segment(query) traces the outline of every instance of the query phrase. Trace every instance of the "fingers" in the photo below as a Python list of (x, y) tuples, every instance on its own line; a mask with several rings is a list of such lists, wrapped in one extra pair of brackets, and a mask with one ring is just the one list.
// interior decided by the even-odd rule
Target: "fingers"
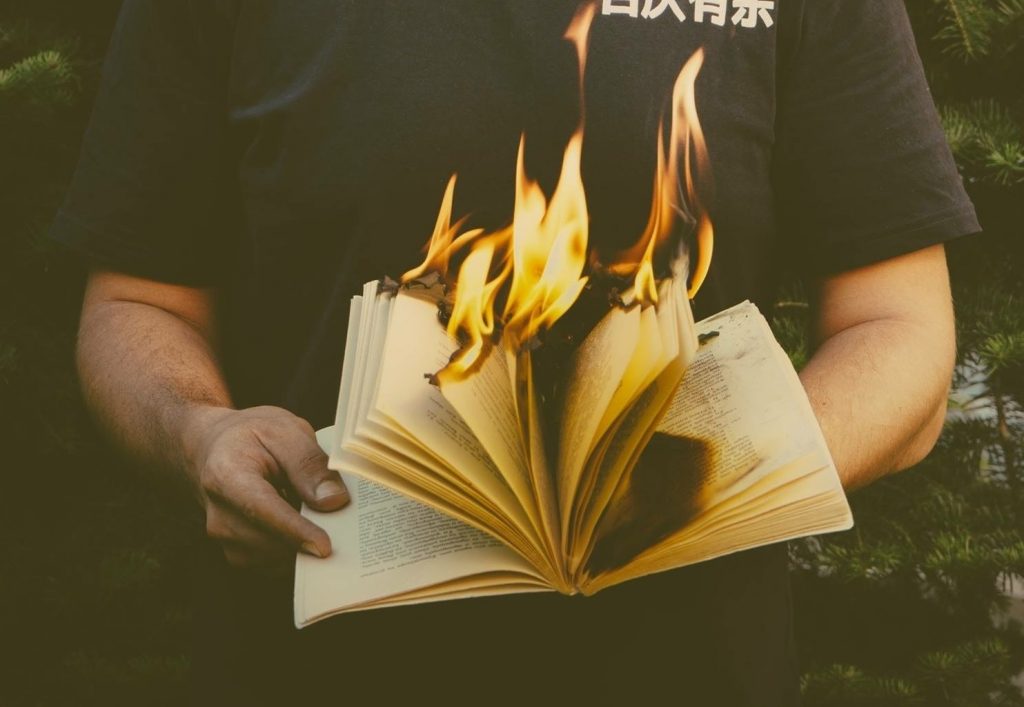
[(265, 551), (272, 554), (294, 554), (292, 548), (283, 539), (251, 522), (228, 507), (218, 504), (212, 504), (207, 514), (206, 530), (209, 537), (222, 543), (243, 546)]
[(228, 562), (234, 566), (274, 572), (285, 570), (294, 559), (294, 550), (279, 537), (254, 525), (227, 507), (212, 504), (207, 513), (207, 534), (219, 543)]
[(331, 552), (330, 538), (320, 527), (301, 515), (292, 504), (291, 488), (311, 507), (319, 511), (332, 511), (347, 505), (349, 496), (338, 474), (327, 468), (327, 458), (317, 444), (314, 431), (308, 423), (280, 408), (261, 407), (229, 412), (220, 418), (205, 432), (203, 443), (197, 446), (199, 488), (207, 514), (208, 535), (220, 542), (230, 562), (243, 565), (264, 565), (280, 556), (280, 549), (298, 550), (320, 557), (327, 557)]
[(208, 513), (208, 533), (211, 515), (215, 515), (216, 505), (227, 505), (250, 524), (279, 536), (287, 545), (319, 557), (328, 557), (331, 552), (331, 542), (325, 531), (311, 521), (299, 514), (261, 474), (230, 474), (214, 491), (215, 498), (222, 503), (214, 503)]
[(297, 430), (283, 426), (275, 428), (269, 435), (261, 434), (261, 439), (303, 501), (313, 509), (325, 512), (337, 510), (349, 503), (349, 494), (339, 474), (327, 467), (328, 457), (317, 444), (312, 427), (295, 417), (299, 426)]

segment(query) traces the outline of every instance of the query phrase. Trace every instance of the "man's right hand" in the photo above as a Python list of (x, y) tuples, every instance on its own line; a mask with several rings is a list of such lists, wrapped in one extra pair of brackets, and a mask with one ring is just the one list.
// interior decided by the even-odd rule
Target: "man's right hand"
[(219, 542), (228, 561), (235, 566), (275, 570), (290, 561), (296, 549), (322, 558), (331, 554), (331, 542), (324, 530), (299, 514), (293, 504), (299, 499), (318, 511), (334, 511), (348, 504), (349, 496), (338, 473), (327, 468), (327, 458), (316, 442), (313, 428), (304, 420), (281, 408), (259, 407), (241, 410), (209, 406), (198, 406), (188, 414), (183, 427), (187, 468), (206, 515), (206, 529), (209, 536)]
[(84, 297), (77, 352), (78, 367), (86, 402), (120, 447), (144, 462), (143, 468), (186, 471), (205, 511), (207, 533), (220, 543), (228, 560), (234, 565), (272, 568), (290, 562), (296, 549), (325, 558), (332, 550), (326, 532), (296, 512), (299, 499), (318, 511), (333, 511), (347, 504), (349, 498), (338, 473), (328, 470), (311, 425), (284, 409), (266, 406), (235, 411), (216, 356), (215, 296), (212, 290), (160, 282), (122, 273), (99, 270), (91, 272)]

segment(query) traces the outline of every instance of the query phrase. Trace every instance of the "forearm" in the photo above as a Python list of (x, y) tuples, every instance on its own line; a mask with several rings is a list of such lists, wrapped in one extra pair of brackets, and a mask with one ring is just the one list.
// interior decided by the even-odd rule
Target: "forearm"
[(102, 424), (126, 451), (156, 466), (172, 468), (190, 485), (205, 513), (207, 534), (220, 543), (229, 562), (246, 566), (287, 566), (298, 549), (324, 558), (332, 552), (328, 535), (289, 504), (301, 500), (321, 513), (336, 510), (348, 502), (348, 494), (338, 473), (327, 468), (327, 457), (318, 446), (312, 426), (284, 409), (266, 406), (234, 411), (214, 350), (213, 299), (210, 292), (117, 274), (98, 272), (91, 275), (84, 300), (77, 353), (78, 367), (86, 400)]
[(93, 292), (87, 294), (79, 332), (77, 364), (86, 402), (101, 424), (124, 450), (136, 457), (165, 468), (187, 469), (187, 430), (208, 410), (230, 407), (231, 401), (209, 340), (209, 333), (201, 330), (203, 325), (151, 304), (114, 297), (99, 297)]
[(954, 318), (944, 251), (941, 244), (823, 280), (816, 294), (816, 351), (800, 375), (846, 489), (861, 487), (884, 475), (916, 464), (931, 450), (942, 428), (955, 358)]
[(911, 322), (883, 319), (855, 325), (831, 337), (823, 343), (800, 374), (845, 488), (849, 490), (863, 486), (884, 475), (907, 468), (920, 460), (932, 448), (942, 428), (948, 391), (949, 357), (933, 348), (934, 335)]

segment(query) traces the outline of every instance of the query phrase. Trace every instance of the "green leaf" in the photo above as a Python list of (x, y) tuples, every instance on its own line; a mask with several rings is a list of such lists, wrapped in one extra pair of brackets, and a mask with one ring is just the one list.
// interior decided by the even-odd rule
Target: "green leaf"
[(62, 52), (55, 50), (44, 50), (17, 62), (8, 68), (0, 69), (0, 107), (15, 101), (26, 104), (29, 109), (48, 112), (70, 105), (77, 94), (77, 80), (71, 63)]

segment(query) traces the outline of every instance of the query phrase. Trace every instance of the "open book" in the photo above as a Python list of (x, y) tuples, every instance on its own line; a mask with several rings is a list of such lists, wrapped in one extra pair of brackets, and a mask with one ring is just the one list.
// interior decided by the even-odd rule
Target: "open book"
[(329, 533), (335, 552), (327, 559), (298, 555), (295, 584), (295, 621), (300, 627), (340, 612), (482, 595), (551, 590), (588, 594), (633, 578), (796, 537), (850, 528), (853, 518), (818, 425), (796, 373), (756, 307), (745, 302), (695, 325), (683, 289), (666, 279), (656, 307), (612, 307), (579, 343), (556, 374), (529, 370), (536, 360), (493, 346), (472, 375), (452, 380), (425, 377), (446, 365), (457, 346), (438, 323), (438, 305), (427, 290), (383, 288), (373, 281), (352, 301), (336, 424), (317, 433), (333, 468), (341, 472), (353, 500), (344, 510), (328, 514), (302, 510)]

